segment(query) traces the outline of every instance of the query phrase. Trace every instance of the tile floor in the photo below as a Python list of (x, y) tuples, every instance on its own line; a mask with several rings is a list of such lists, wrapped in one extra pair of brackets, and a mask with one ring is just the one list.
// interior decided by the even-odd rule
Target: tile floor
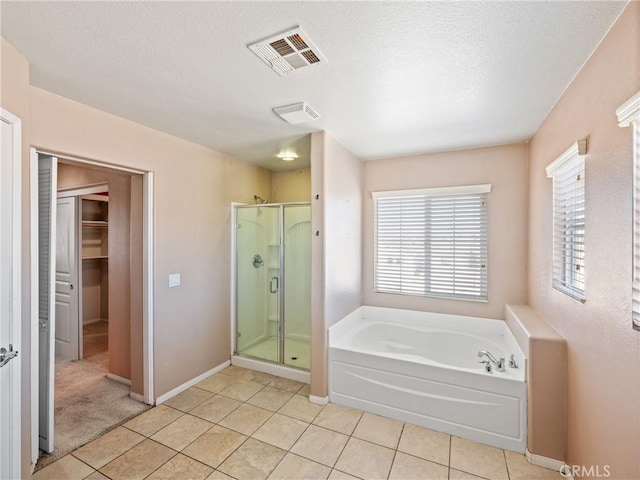
[(562, 478), (558, 472), (530, 465), (523, 456), (413, 425), (334, 404), (323, 407), (308, 402), (308, 385), (232, 366), (109, 432), (36, 473), (33, 480), (102, 479), (205, 479), (209, 480), (250, 479), (408, 480), (433, 479), (545, 480)]

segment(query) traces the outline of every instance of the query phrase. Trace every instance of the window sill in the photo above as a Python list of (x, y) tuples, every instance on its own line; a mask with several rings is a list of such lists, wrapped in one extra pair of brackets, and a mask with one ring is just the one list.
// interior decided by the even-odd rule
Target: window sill
[(488, 298), (468, 298), (452, 296), (429, 294), (420, 294), (412, 293), (394, 292), (374, 290), (374, 293), (378, 294), (389, 295), (407, 296), (412, 297), (428, 298), (432, 298), (446, 300), (450, 300), (470, 302), (481, 303), (488, 303)]
[(586, 302), (586, 298), (584, 292), (561, 285), (553, 284), (553, 288), (584, 304)]

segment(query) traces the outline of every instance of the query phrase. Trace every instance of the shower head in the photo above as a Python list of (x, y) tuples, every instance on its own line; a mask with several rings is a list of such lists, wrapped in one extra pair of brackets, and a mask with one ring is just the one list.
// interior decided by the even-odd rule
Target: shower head
[(268, 200), (264, 199), (261, 197), (257, 195), (254, 195), (254, 200), (256, 204), (267, 204), (268, 202)]

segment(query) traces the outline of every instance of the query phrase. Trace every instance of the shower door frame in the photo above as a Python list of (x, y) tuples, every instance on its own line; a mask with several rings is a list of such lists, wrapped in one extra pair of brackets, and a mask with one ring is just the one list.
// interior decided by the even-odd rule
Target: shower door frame
[[(286, 281), (284, 277), (285, 253), (284, 211), (286, 206), (312, 206), (310, 201), (304, 202), (288, 202), (257, 204), (253, 205), (235, 202), (231, 202), (231, 272), (232, 278), (231, 301), (231, 341), (232, 355), (256, 360), (262, 362), (306, 372), (310, 370), (284, 363), (285, 351), (286, 320), (285, 315), (285, 289)], [(274, 362), (266, 359), (245, 354), (238, 350), (238, 302), (237, 241), (238, 209), (248, 209), (261, 207), (278, 207), (279, 241), (279, 266), (278, 289), (280, 296), (278, 300), (278, 361)]]

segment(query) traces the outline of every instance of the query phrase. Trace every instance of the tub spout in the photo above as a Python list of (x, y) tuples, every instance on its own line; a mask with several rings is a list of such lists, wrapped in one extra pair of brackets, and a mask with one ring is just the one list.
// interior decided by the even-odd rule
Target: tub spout
[[(505, 358), (501, 357), (500, 359), (496, 359), (490, 352), (484, 350), (480, 350), (477, 354), (479, 358), (486, 357), (489, 361), (495, 365), (497, 371), (502, 372), (506, 372), (505, 365)], [(482, 360), (481, 363), (485, 363)]]

